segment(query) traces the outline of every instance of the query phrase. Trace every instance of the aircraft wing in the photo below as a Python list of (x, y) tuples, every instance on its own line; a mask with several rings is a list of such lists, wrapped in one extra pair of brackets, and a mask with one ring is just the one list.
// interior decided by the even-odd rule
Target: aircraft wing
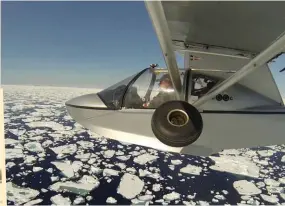
[(285, 2), (279, 1), (272, 2), (270, 1), (265, 2), (255, 1), (236, 1), (232, 2), (224, 1), (166, 1), (162, 1), (162, 4), (173, 44), (175, 45), (179, 42), (184, 42), (190, 45), (197, 45), (212, 46), (237, 50), (255, 54), (259, 53), (265, 49), (279, 36), (284, 32), (285, 28), (284, 26), (285, 18), (284, 10), (285, 6)]
[[(213, 97), (219, 92), (223, 91), (232, 85), (238, 82), (251, 89), (277, 102), (282, 102), (280, 93), (266, 63), (280, 54), (285, 51), (285, 13), (284, 15), (285, 2), (270, 1), (266, 2), (244, 1), (229, 2), (221, 1), (208, 2), (198, 1), (146, 1), (145, 3), (161, 46), (166, 63), (176, 89), (179, 93), (179, 84), (176, 59), (173, 58), (175, 50), (184, 53), (199, 54), (198, 57), (202, 57), (201, 60), (189, 61), (188, 67), (195, 67), (205, 69), (213, 69), (236, 70), (237, 72), (213, 89), (210, 94), (206, 94), (203, 98), (199, 99), (195, 106), (200, 105)], [(266, 82), (265, 86), (260, 85), (260, 82)]]

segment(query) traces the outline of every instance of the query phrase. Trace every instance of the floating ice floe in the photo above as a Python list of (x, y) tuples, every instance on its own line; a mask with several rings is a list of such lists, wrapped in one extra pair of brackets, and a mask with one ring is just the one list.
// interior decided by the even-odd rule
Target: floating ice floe
[(69, 155), (73, 155), (77, 150), (77, 145), (75, 144), (68, 144), (70, 145), (65, 145), (52, 148), (50, 149), (52, 150), (59, 156), (57, 157), (63, 158)]
[(82, 140), (80, 141), (75, 142), (80, 145), (82, 148), (86, 149), (90, 149), (94, 148), (94, 143), (93, 142), (85, 141)]
[(50, 177), (51, 181), (51, 182), (55, 182), (59, 180), (59, 177), (57, 176), (52, 176)]
[(33, 172), (38, 172), (44, 169), (41, 167), (33, 167)]
[(283, 178), (279, 178), (278, 180), (281, 184), (285, 184), (285, 177), (281, 177)]
[(12, 182), (8, 182), (6, 183), (7, 195), (7, 199), (10, 201), (14, 202), (14, 204), (19, 204), (21, 205), (25, 203), (30, 201), (39, 195), (40, 193), (39, 191), (29, 188), (23, 188), (15, 185), (14, 186)]
[(79, 159), (83, 162), (87, 162), (90, 158), (91, 157), (91, 153), (85, 153), (83, 154), (79, 154), (74, 157), (77, 159)]
[(47, 147), (53, 144), (54, 143), (50, 140), (47, 140), (42, 143), (42, 147), (46, 148)]
[(126, 171), (127, 172), (131, 174), (135, 174), (137, 172), (135, 168), (131, 167), (129, 168), (127, 168)]
[(202, 173), (202, 168), (200, 167), (188, 164), (187, 166), (180, 169), (180, 172), (183, 173), (195, 175), (200, 175), (201, 171)]
[(134, 162), (139, 164), (141, 165), (145, 165), (146, 163), (150, 163), (156, 160), (157, 158), (158, 160), (158, 156), (153, 155), (146, 153), (147, 154), (143, 154), (134, 158)]
[(285, 193), (280, 193), (280, 197), (281, 197), (284, 202), (285, 200)]
[(90, 169), (91, 173), (95, 174), (96, 175), (102, 173), (103, 170), (97, 167), (93, 166), (91, 166)]
[(275, 204), (279, 202), (279, 199), (275, 196), (272, 195), (272, 196), (267, 195), (263, 194), (260, 195), (263, 200), (269, 203)]
[(104, 169), (103, 172), (103, 176), (118, 176), (119, 175), (119, 171), (111, 169)]
[(27, 142), (24, 146), (25, 149), (31, 152), (35, 152), (37, 153), (44, 152), (44, 150), (39, 142), (29, 142), (28, 144)]
[(260, 150), (256, 152), (262, 157), (267, 157), (271, 156), (277, 152), (273, 150)]
[(99, 186), (100, 182), (97, 177), (92, 176), (84, 175), (78, 182), (86, 184), (94, 184), (96, 188)]
[(134, 198), (142, 192), (144, 186), (144, 182), (138, 177), (134, 175), (127, 173), (125, 173), (122, 178), (118, 187), (117, 192), (127, 199), (132, 199)]
[(7, 148), (6, 150), (5, 148), (5, 158), (8, 159), (13, 159), (22, 158), (24, 157), (23, 150), (21, 149), (11, 149)]
[(33, 200), (24, 204), (24, 206), (30, 206), (35, 205), (39, 205), (39, 203), (40, 203), (44, 200), (42, 199), (35, 199), (37, 200)]
[(267, 186), (266, 189), (268, 192), (268, 193), (275, 194), (280, 193), (284, 191), (284, 188), (282, 187), (271, 186)]
[(179, 165), (183, 163), (182, 162), (181, 160), (171, 160), (171, 164), (175, 165)]
[(117, 202), (117, 200), (116, 199), (112, 197), (108, 197), (106, 201), (106, 203), (111, 204), (116, 204)]
[(9, 169), (15, 166), (16, 164), (13, 162), (7, 162), (6, 165), (6, 169)]
[(64, 206), (68, 205), (71, 205), (71, 202), (69, 198), (68, 197), (64, 197), (60, 194), (58, 194), (56, 195), (51, 197), (50, 199), (53, 204), (58, 205), (66, 205)]
[(114, 164), (118, 166), (119, 167), (121, 168), (119, 169), (123, 169), (122, 170), (126, 168), (126, 165), (123, 163), (118, 163)]
[(235, 181), (233, 184), (233, 186), (240, 195), (256, 195), (261, 193), (262, 191), (258, 188), (252, 183), (248, 181), (244, 180), (239, 180), (241, 181)]
[(114, 150), (106, 150), (108, 151), (103, 151), (103, 156), (106, 158), (112, 158), (114, 156), (115, 152)]
[(74, 161), (71, 165), (72, 168), (75, 173), (76, 173), (83, 167), (83, 163), (79, 161)]
[(44, 188), (43, 189), (42, 187), (41, 192), (45, 193), (49, 191), (48, 190)]
[(85, 202), (85, 199), (83, 197), (79, 196), (78, 198), (77, 196), (73, 202), (74, 205), (79, 205)]
[(218, 200), (225, 200), (226, 198), (222, 195), (215, 195), (214, 198), (216, 198)]
[(36, 157), (32, 155), (27, 155), (29, 156), (24, 156), (24, 163), (28, 165), (30, 165), (37, 161), (37, 157)]
[(99, 187), (100, 183), (99, 181), (94, 179), (94, 181), (90, 182), (84, 182), (87, 180), (81, 180), (78, 182), (66, 181), (68, 182), (58, 182), (50, 186), (50, 189), (54, 191), (59, 192), (64, 190), (73, 193), (84, 196), (88, 194), (91, 191)]
[(5, 145), (9, 145), (20, 144), (19, 140), (12, 139), (10, 138), (6, 138), (5, 141)]
[(34, 122), (31, 122), (27, 123), (28, 126), (32, 128), (34, 128), (45, 127), (50, 128), (56, 131), (63, 131), (65, 130), (64, 126), (56, 122), (49, 121), (43, 122), (45, 121), (38, 121)]
[(74, 172), (70, 163), (64, 162), (51, 162), (51, 164), (55, 165), (61, 172), (64, 176), (70, 178), (74, 176)]
[(116, 156), (116, 158), (122, 161), (126, 161), (130, 159), (131, 155), (127, 155), (125, 156)]
[(280, 182), (277, 181), (273, 179), (265, 179), (264, 182), (265, 184), (271, 186), (275, 186), (275, 187), (280, 185)]
[(154, 179), (158, 179), (162, 177), (161, 176), (159, 173), (153, 173), (147, 170), (139, 169), (139, 176), (142, 177), (146, 177), (144, 176), (149, 177)]
[(128, 153), (133, 156), (137, 156), (141, 154), (142, 153), (137, 151), (133, 151)]
[(155, 196), (151, 195), (146, 194), (148, 195), (143, 195), (138, 197), (139, 200), (144, 201), (151, 201), (154, 197)]
[(42, 136), (36, 136), (32, 137), (29, 137), (29, 140), (35, 141), (39, 141), (44, 139), (44, 137)]
[(233, 156), (224, 156), (218, 157), (210, 156), (211, 159), (215, 161), (215, 165), (211, 166), (210, 165), (210, 169), (218, 171), (228, 172), (230, 173), (242, 175), (252, 177), (258, 178), (259, 176), (259, 167), (257, 166), (247, 158), (238, 156), (239, 157)]
[(175, 192), (170, 192), (172, 193), (169, 193), (165, 195), (163, 195), (163, 199), (166, 201), (171, 201), (180, 199), (180, 195), (181, 196), (179, 193)]

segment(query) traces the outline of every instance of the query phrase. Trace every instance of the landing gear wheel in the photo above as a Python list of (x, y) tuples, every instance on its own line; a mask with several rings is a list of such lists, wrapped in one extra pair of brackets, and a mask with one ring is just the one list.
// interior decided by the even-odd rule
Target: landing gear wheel
[(182, 101), (170, 101), (163, 104), (156, 109), (152, 117), (151, 124), (152, 130), (155, 136), (163, 143), (169, 146), (176, 147), (182, 147), (187, 146), (191, 144), (197, 140), (202, 132), (203, 126), (203, 121), (199, 111), (193, 106), (186, 102)]

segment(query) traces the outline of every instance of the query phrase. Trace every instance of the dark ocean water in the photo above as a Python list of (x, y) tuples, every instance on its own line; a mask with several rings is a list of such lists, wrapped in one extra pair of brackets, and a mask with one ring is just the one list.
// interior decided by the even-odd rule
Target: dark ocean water
[[(106, 202), (109, 197), (115, 198), (117, 204), (218, 204), (235, 204), (239, 203), (258, 204), (281, 204), (285, 202), (282, 189), (285, 186), (283, 180), (285, 168), (281, 160), (284, 155), (285, 150), (283, 146), (279, 146), (250, 149), (243, 149), (213, 155), (217, 157), (225, 156), (230, 159), (234, 157), (248, 158), (255, 167), (251, 166), (258, 173), (258, 177), (248, 177), (247, 172), (241, 173), (242, 167), (246, 172), (248, 168), (235, 160), (228, 167), (237, 166), (235, 174), (221, 171), (210, 167), (216, 164), (214, 160), (209, 158), (190, 156), (163, 152), (135, 145), (128, 145), (92, 134), (70, 119), (64, 107), (64, 102), (70, 98), (90, 91), (55, 88), (10, 86), (5, 88), (5, 128), (6, 148), (9, 153), (6, 157), (7, 173), (8, 205), (17, 204), (21, 205), (36, 199), (40, 205), (49, 205), (59, 203), (51, 200), (53, 196), (66, 197), (71, 204), (78, 197), (82, 199), (82, 204), (96, 205), (101, 204), (111, 204)], [(75, 183), (81, 180), (84, 175), (94, 177), (100, 185), (83, 196), (70, 191), (58, 190), (54, 191), (51, 187), (54, 183), (71, 181)], [(145, 185), (134, 198), (128, 198), (118, 192), (118, 188), (123, 177), (127, 172), (139, 178)], [(255, 188), (260, 190), (259, 194), (249, 195), (254, 189), (248, 187), (248, 195), (241, 195), (233, 186), (234, 182), (244, 180), (252, 183)], [(61, 162), (68, 164), (68, 160), (71, 164), (76, 161), (83, 163), (77, 172), (70, 166), (66, 168), (75, 174), (70, 178), (51, 162)], [(63, 155), (55, 152), (54, 147), (76, 145), (76, 151)], [(201, 169), (200, 174), (184, 173), (179, 170), (190, 164)], [(141, 164), (135, 159), (144, 155), (154, 158), (153, 160)], [(118, 171), (118, 175), (107, 174), (107, 168)], [(84, 159), (75, 155), (87, 154), (94, 155)], [(126, 186), (127, 190), (135, 190), (136, 184)], [(119, 160), (118, 156), (129, 156), (129, 160)], [(160, 191), (153, 189), (154, 185), (160, 185)], [(262, 155), (255, 152), (262, 150), (266, 153)], [(43, 168), (39, 171), (32, 171), (38, 167)], [(96, 172), (92, 171), (92, 167), (97, 168)], [(18, 152), (18, 157), (11, 157)], [(15, 184), (22, 189), (15, 189)], [(85, 146), (79, 143), (85, 141)], [(52, 177), (58, 178), (52, 182)], [(22, 200), (23, 194), (27, 200)], [(172, 193), (169, 197), (164, 195)], [(223, 167), (226, 171), (230, 168)]]

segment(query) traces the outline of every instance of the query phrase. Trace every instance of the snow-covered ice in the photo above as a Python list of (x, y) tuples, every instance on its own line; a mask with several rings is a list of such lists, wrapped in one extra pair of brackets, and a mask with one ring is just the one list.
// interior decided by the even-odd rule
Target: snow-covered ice
[(117, 200), (116, 199), (112, 197), (108, 197), (106, 201), (106, 203), (111, 204), (116, 204), (117, 202)]
[(70, 163), (62, 162), (51, 162), (51, 164), (55, 165), (61, 172), (64, 176), (70, 178), (74, 176), (74, 172)]
[(234, 156), (227, 156), (215, 157), (211, 156), (210, 158), (214, 160), (216, 165), (210, 166), (210, 169), (219, 171), (223, 171), (236, 174), (252, 177), (259, 177), (259, 167), (258, 167), (246, 157)]
[(124, 197), (128, 199), (131, 199), (135, 197), (139, 194), (140, 194), (143, 189), (144, 185), (145, 185), (143, 181), (138, 177), (134, 175), (126, 173), (122, 178), (118, 188), (118, 193), (122, 195)]
[(58, 194), (56, 195), (51, 197), (51, 199), (50, 199), (53, 204), (58, 205), (71, 205), (71, 202), (69, 198), (68, 197), (64, 197), (60, 194)]
[(202, 168), (197, 166), (191, 165), (188, 164), (187, 166), (180, 169), (180, 172), (183, 173), (195, 175), (200, 175), (202, 171)]
[(159, 157), (154, 155), (153, 155), (146, 153), (147, 154), (143, 154), (134, 158), (134, 162), (139, 164), (142, 165), (147, 164), (145, 163), (150, 163), (157, 159)]
[[(67, 113), (64, 104), (69, 99), (83, 94), (94, 93), (94, 89), (65, 88), (24, 86), (11, 86), (5, 86), (5, 132), (7, 187), (10, 191), (8, 200), (8, 204), (28, 205), (39, 204), (43, 205), (60, 204), (88, 205), (105, 204), (165, 204), (206, 205), (213, 204), (240, 205), (285, 204), (284, 188), (285, 184), (285, 167), (282, 163), (285, 159), (285, 145), (280, 145), (249, 149), (235, 149), (225, 150), (216, 155), (208, 157), (198, 157), (169, 153), (116, 141), (111, 140), (86, 130), (72, 119)], [(11, 183), (18, 185), (16, 190), (12, 188)], [(105, 192), (104, 198), (100, 196), (100, 192)]]
[(262, 191), (258, 188), (251, 182), (249, 182), (245, 180), (239, 180), (241, 181), (237, 181), (233, 183), (234, 188), (235, 188), (240, 195), (256, 195), (261, 193)]
[(11, 182), (7, 182), (6, 186), (7, 194), (7, 199), (10, 201), (12, 201), (17, 204), (22, 204), (30, 201), (39, 195), (40, 193), (39, 191), (29, 188), (25, 188), (17, 186), (18, 185), (13, 185), (13, 183)]

